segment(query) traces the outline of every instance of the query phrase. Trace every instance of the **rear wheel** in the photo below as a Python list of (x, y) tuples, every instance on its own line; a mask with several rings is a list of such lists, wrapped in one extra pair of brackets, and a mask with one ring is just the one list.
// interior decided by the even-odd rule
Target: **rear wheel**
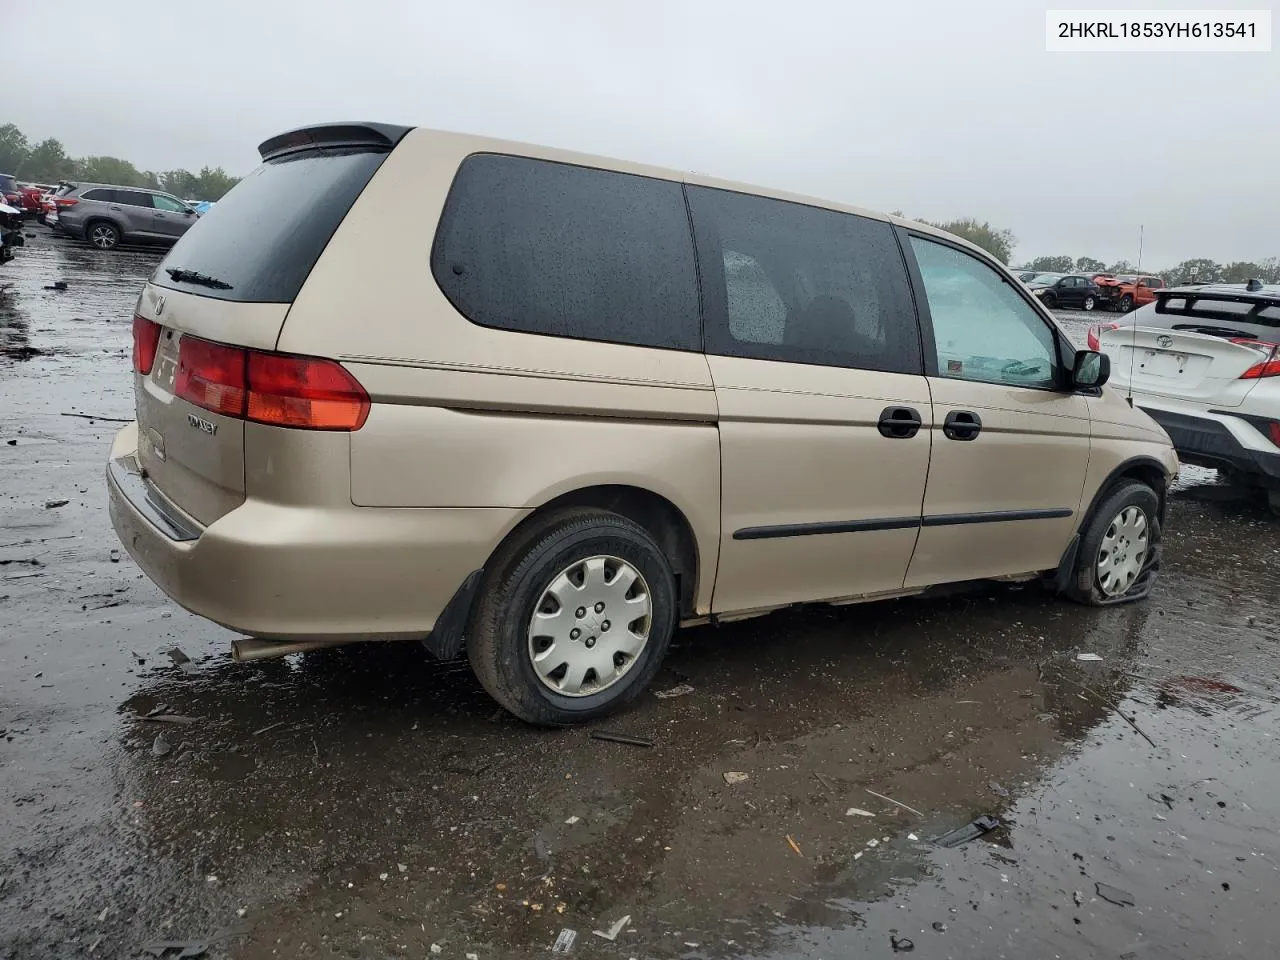
[(481, 684), (502, 706), (528, 723), (555, 726), (584, 721), (610, 713), (645, 689), (661, 664), (676, 624), (676, 592), (674, 576), (665, 556), (644, 528), (621, 516), (594, 509), (572, 509), (537, 519), (498, 550), (486, 575), (467, 636), (468, 657)]
[(1160, 537), (1158, 496), (1150, 487), (1138, 481), (1126, 481), (1117, 487), (1099, 504), (1082, 532), (1074, 573), (1066, 593), (1072, 600), (1094, 606), (1109, 605), (1139, 598), (1148, 592), (1157, 575)]
[(1094, 311), (1096, 304), (1096, 300), (1094, 296), (1090, 295), (1085, 298), (1083, 304), (1084, 311)]
[(92, 221), (86, 229), (86, 238), (90, 244), (99, 249), (110, 250), (118, 246), (121, 239), (120, 230), (108, 221)]

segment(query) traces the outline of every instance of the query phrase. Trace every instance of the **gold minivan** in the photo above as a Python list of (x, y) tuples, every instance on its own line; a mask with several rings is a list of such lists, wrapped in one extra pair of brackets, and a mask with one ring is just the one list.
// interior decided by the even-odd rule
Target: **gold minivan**
[(982, 579), (1040, 579), (1070, 599), (1102, 606), (1145, 597), (1158, 573), (1161, 517), (1177, 461), (1167, 436), (1152, 420), (1107, 388), (1107, 358), (1075, 348), (1019, 282), (979, 248), (923, 225), (837, 204), (660, 169), (490, 139), (375, 123), (297, 129), (261, 144), (262, 162), (173, 247), (139, 297), (133, 322), (137, 421), (118, 433), (107, 468), (111, 515), (121, 541), (146, 574), (183, 607), (247, 636), (234, 650), (244, 660), (363, 640), (420, 639), (436, 657), (468, 656), (483, 686), (508, 710), (532, 723), (559, 724), (597, 717), (639, 694), (652, 680), (677, 626), (756, 615), (803, 602), (851, 603), (918, 593), (935, 585)]

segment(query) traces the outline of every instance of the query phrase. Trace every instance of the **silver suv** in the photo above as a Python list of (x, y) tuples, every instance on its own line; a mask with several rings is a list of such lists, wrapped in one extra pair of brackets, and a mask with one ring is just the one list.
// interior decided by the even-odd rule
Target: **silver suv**
[(84, 183), (63, 185), (56, 198), (58, 230), (74, 238), (86, 240), (99, 249), (110, 250), (122, 243), (173, 244), (198, 220), (198, 214), (186, 203), (168, 194), (143, 188)]

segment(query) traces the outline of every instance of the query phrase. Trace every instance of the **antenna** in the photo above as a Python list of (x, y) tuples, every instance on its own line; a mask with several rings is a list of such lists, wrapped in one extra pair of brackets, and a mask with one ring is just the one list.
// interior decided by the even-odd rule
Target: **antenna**
[[(1132, 409), (1134, 405), (1133, 396), (1133, 382), (1136, 359), (1136, 342), (1137, 322), (1135, 317), (1133, 321), (1131, 341), (1130, 368), (1128, 382), (1128, 393), (1126, 399)], [(1137, 262), (1137, 276), (1135, 280), (1135, 284), (1141, 281), (1141, 268), (1143, 251), (1144, 231), (1144, 225), (1140, 225), (1139, 242)]]

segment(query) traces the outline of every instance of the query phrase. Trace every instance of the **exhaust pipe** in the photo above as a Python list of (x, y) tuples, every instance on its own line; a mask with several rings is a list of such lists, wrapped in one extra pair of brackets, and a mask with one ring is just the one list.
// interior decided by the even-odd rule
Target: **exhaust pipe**
[(319, 650), (343, 645), (349, 641), (337, 640), (270, 641), (252, 638), (240, 638), (232, 641), (232, 657), (235, 662), (245, 662), (283, 657), (291, 654)]

